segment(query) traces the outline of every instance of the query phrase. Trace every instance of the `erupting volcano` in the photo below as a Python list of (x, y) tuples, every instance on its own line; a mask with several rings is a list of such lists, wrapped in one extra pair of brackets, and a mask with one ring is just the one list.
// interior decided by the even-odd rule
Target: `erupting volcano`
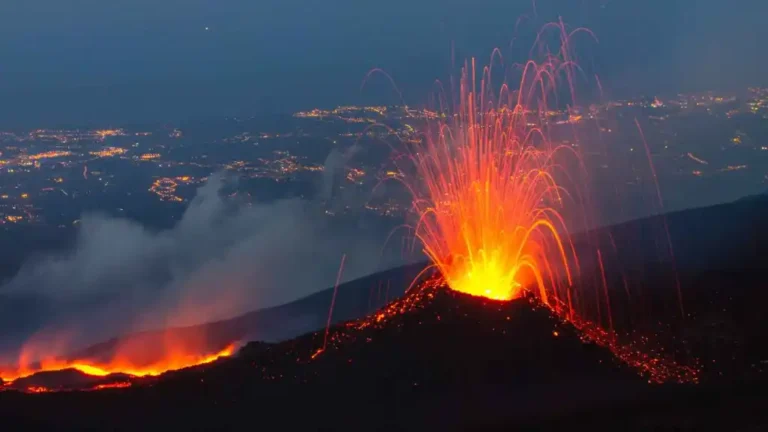
[[(510, 301), (529, 292), (563, 321), (569, 322), (581, 331), (585, 340), (607, 347), (620, 359), (635, 366), (653, 382), (676, 381), (689, 382), (697, 380), (697, 368), (681, 366), (662, 349), (652, 345), (630, 325), (618, 328), (615, 321), (627, 322), (623, 315), (634, 300), (624, 278), (625, 291), (616, 300), (609, 287), (600, 240), (588, 233), (580, 235), (584, 241), (577, 247), (570, 226), (583, 229), (592, 223), (585, 165), (577, 145), (551, 139), (554, 122), (548, 103), (575, 105), (574, 79), (579, 69), (568, 46), (573, 35), (581, 32), (594, 36), (586, 29), (567, 30), (562, 21), (546, 25), (539, 34), (531, 52), (539, 52), (542, 60), (532, 59), (520, 66), (521, 77), (517, 89), (505, 83), (495, 87), (492, 72), (496, 60), (501, 60), (500, 50), (493, 51), (489, 65), (479, 71), (474, 59), (464, 63), (454, 98), (457, 102), (452, 109), (445, 94), (439, 93), (440, 108), (428, 119), (423, 140), (410, 146), (402, 157), (396, 159), (404, 183), (413, 196), (413, 210), (417, 217), (412, 229), (431, 262), (430, 268), (438, 271), (452, 290), (497, 301)], [(545, 41), (554, 35), (557, 42), (555, 51)], [(580, 117), (568, 109), (570, 120)], [(567, 101), (562, 100), (561, 93), (568, 93)]]
[(426, 253), (453, 290), (498, 300), (509, 300), (521, 296), (522, 290), (535, 287), (542, 302), (572, 307), (569, 289), (572, 283), (572, 269), (578, 262), (561, 209), (571, 200), (567, 190), (559, 183), (558, 178), (567, 177), (564, 166), (568, 158), (578, 161), (578, 155), (568, 146), (553, 144), (546, 129), (547, 100), (557, 89), (558, 75), (565, 74), (569, 77), (571, 65), (566, 52), (568, 35), (563, 38), (560, 56), (550, 55), (541, 63), (530, 61), (524, 65), (519, 89), (513, 91), (504, 83), (497, 95), (492, 94), (492, 65), (483, 68), (478, 87), (475, 62), (466, 63), (461, 73), (458, 106), (451, 115), (439, 117), (429, 126), (422, 144), (411, 150), (408, 160), (413, 162), (415, 173), (403, 177), (418, 179), (407, 184), (414, 196), (414, 210), (420, 216), (414, 230)]
[[(426, 184), (427, 196), (415, 198), (415, 205), (421, 218), (415, 229), (425, 251), (446, 279), (451, 288), (466, 293), (501, 300), (515, 299), (529, 282), (536, 282), (541, 298), (546, 301), (557, 277), (553, 259), (559, 259), (566, 277), (570, 281), (569, 257), (561, 235), (568, 233), (565, 223), (555, 207), (563, 202), (563, 190), (557, 183), (552, 173), (556, 168), (558, 154), (567, 152), (568, 148), (551, 146), (539, 128), (528, 126), (528, 109), (518, 102), (512, 107), (502, 104), (483, 109), (486, 104), (483, 96), (467, 90), (470, 83), (466, 72), (462, 79), (462, 108), (453, 124), (441, 124), (436, 136), (427, 135), (425, 151), (414, 153), (417, 171)], [(545, 145), (540, 149), (533, 142), (540, 138)]]
[[(431, 264), (414, 281), (412, 286), (447, 287), (458, 292), (497, 301), (509, 301), (530, 294), (562, 321), (567, 321), (583, 333), (583, 340), (607, 347), (619, 358), (641, 370), (653, 381), (695, 381), (697, 371), (640, 349), (633, 339), (620, 344), (615, 327), (603, 254), (598, 246), (588, 251), (595, 257), (594, 266), (583, 266), (569, 227), (575, 220), (583, 229), (589, 211), (582, 182), (584, 165), (577, 149), (551, 139), (549, 100), (558, 101), (561, 84), (566, 83), (573, 104), (575, 63), (569, 51), (569, 39), (583, 28), (568, 32), (562, 22), (545, 25), (534, 47), (540, 50), (542, 61), (531, 60), (520, 66), (521, 77), (516, 90), (505, 83), (496, 89), (492, 72), (495, 59), (502, 59), (499, 50), (493, 52), (490, 63), (478, 74), (474, 59), (463, 64), (453, 109), (449, 109), (446, 95), (439, 94), (440, 108), (427, 119), (422, 142), (410, 141), (404, 157), (395, 157), (401, 180), (413, 195), (413, 209), (418, 218), (412, 228)], [(165, 372), (208, 363), (233, 354), (234, 344), (243, 334), (210, 343), (204, 335), (168, 331), (159, 331), (151, 342), (141, 337), (116, 342), (113, 347), (95, 354), (54, 356), (47, 345), (30, 341), (22, 350), (16, 367), (0, 368), (0, 378), (8, 385), (19, 389), (18, 380), (43, 372), (74, 370), (91, 377), (107, 377), (115, 374), (132, 377), (156, 376)], [(359, 331), (410, 308), (389, 305), (386, 310), (347, 326)], [(343, 338), (328, 335), (336, 296), (334, 291), (322, 346), (311, 358), (315, 358)], [(559, 48), (553, 52), (544, 42), (546, 32), (555, 29)], [(425, 284), (420, 277), (433, 268), (440, 274)], [(123, 383), (98, 383), (88, 388), (122, 387)], [(22, 390), (39, 391), (41, 387), (24, 384)], [(586, 276), (591, 271), (593, 282)]]

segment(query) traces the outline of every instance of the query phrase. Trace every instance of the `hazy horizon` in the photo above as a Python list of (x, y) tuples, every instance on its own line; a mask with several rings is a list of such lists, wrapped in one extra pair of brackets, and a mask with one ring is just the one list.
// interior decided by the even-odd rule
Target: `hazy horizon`
[(446, 79), (451, 72), (451, 50), (458, 61), (474, 56), (483, 62), (496, 46), (505, 51), (510, 61), (523, 61), (541, 24), (560, 18), (570, 27), (586, 26), (595, 32), (599, 44), (582, 37), (574, 42), (584, 68), (599, 75), (607, 94), (615, 96), (766, 85), (768, 61), (755, 54), (768, 30), (759, 23), (768, 11), (768, 4), (754, 4), (749, 10), (710, 0), (687, 0), (627, 2), (605, 0), (516, 2), (487, 0), (471, 8), (466, 2), (429, 0), (422, 2), (361, 2), (338, 0), (324, 2), (209, 0), (178, 1), (120, 0), (107, 4), (91, 0), (77, 0), (64, 3), (53, 0), (33, 0), (0, 6), (0, 127), (18, 127), (57, 124), (89, 124), (180, 121), (198, 117), (284, 113), (311, 107), (356, 103), (390, 104), (399, 101), (388, 82), (373, 82), (361, 92), (360, 85), (367, 72), (378, 67), (390, 73), (409, 104), (425, 105), (434, 79)]

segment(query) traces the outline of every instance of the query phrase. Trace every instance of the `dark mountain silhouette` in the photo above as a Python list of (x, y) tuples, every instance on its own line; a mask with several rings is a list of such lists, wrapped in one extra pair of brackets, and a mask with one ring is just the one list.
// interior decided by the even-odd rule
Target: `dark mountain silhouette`
[(324, 342), (323, 330), (278, 344), (254, 342), (244, 347), (237, 356), (205, 366), (169, 373), (160, 378), (137, 381), (132, 388), (91, 392), (64, 392), (34, 395), (11, 392), (0, 393), (0, 410), (5, 426), (27, 430), (108, 428), (114, 430), (133, 430), (151, 427), (189, 430), (236, 429), (259, 424), (294, 430), (440, 429), (445, 430), (519, 427), (540, 429), (643, 430), (656, 427), (723, 430), (753, 425), (761, 428), (768, 424), (762, 408), (768, 394), (758, 383), (733, 385), (649, 385), (633, 370), (598, 345), (584, 342), (573, 327), (554, 318), (547, 309), (522, 299), (504, 304), (440, 289), (413, 294), (385, 309), (383, 317), (339, 325), (331, 329), (327, 350), (311, 359)]
[[(699, 278), (698, 274), (711, 274), (724, 271), (737, 272), (748, 269), (758, 273), (764, 269), (768, 270), (768, 202), (757, 198), (751, 198), (712, 207), (690, 210), (638, 220), (577, 235), (574, 240), (584, 269), (593, 269), (597, 267), (594, 257), (594, 249), (602, 249), (607, 279), (616, 279), (612, 289), (621, 285), (620, 276), (622, 271), (635, 284), (647, 283), (653, 278), (656, 285), (669, 285), (674, 279), (672, 261), (666, 241), (665, 221), (668, 227), (678, 274), (685, 279)], [(284, 305), (255, 311), (235, 318), (202, 325), (170, 330), (174, 338), (182, 340), (188, 335), (204, 334), (212, 353), (232, 342), (253, 340), (280, 341), (323, 327), (326, 322), (333, 292), (331, 287), (315, 294)], [(390, 300), (400, 296), (427, 263), (419, 263), (386, 271), (340, 285), (332, 318), (332, 323), (358, 318), (367, 315)], [(73, 354), (74, 358), (106, 359), (113, 353), (116, 346), (127, 341), (148, 346), (159, 346), (161, 340), (168, 337), (169, 330), (133, 334), (98, 344)], [(673, 286), (664, 286), (658, 289), (671, 293)], [(616, 248), (608, 241), (612, 237)]]
[[(674, 213), (581, 234), (575, 239), (578, 251), (596, 247), (605, 252), (606, 281), (611, 290), (619, 290), (626, 279), (631, 289), (643, 288), (642, 304), (613, 304), (617, 329), (656, 332), (666, 357), (681, 364), (700, 359), (700, 384), (647, 385), (647, 377), (616, 358), (610, 350), (585, 338), (571, 325), (558, 320), (546, 309), (524, 299), (503, 303), (465, 296), (443, 289), (414, 291), (363, 320), (347, 321), (367, 314), (386, 302), (374, 292), (390, 280), (390, 298), (401, 294), (421, 267), (417, 265), (372, 276), (340, 286), (326, 350), (312, 358), (324, 344), (324, 329), (281, 342), (250, 342), (235, 356), (204, 366), (169, 373), (160, 377), (134, 380), (132, 388), (87, 392), (65, 392), (36, 395), (0, 391), (0, 416), (9, 428), (72, 429), (232, 429), (267, 425), (271, 428), (329, 430), (534, 428), (540, 430), (765, 430), (768, 426), (768, 349), (765, 345), (768, 323), (762, 318), (768, 294), (768, 229), (768, 200), (750, 199), (723, 205)], [(332, 297), (332, 288), (290, 304), (207, 325), (205, 332), (215, 344), (229, 339), (276, 340), (296, 335), (304, 326), (322, 329)], [(109, 352), (116, 340), (90, 348), (81, 354), (97, 357)], [(684, 301), (685, 315), (677, 308), (677, 284)], [(152, 345), (152, 332), (132, 336)], [(645, 323), (666, 321), (662, 330)], [(293, 321), (302, 323), (292, 328), (280, 324)], [(672, 241), (672, 254), (666, 239), (667, 230)], [(586, 256), (581, 266), (593, 265)], [(595, 283), (585, 276), (583, 285)]]
[[(202, 335), (207, 343), (207, 352), (218, 352), (230, 343), (254, 340), (267, 341), (278, 341), (287, 339), (326, 326), (334, 288), (332, 287), (285, 305), (254, 311), (231, 319), (195, 326), (137, 333), (114, 339), (90, 347), (72, 354), (71, 358), (84, 359), (108, 360), (114, 353), (117, 347), (122, 344), (142, 345), (146, 347), (159, 347), (169, 338), (176, 340), (197, 339)], [(401, 295), (426, 264), (421, 263), (382, 272), (340, 285), (338, 289), (331, 322), (335, 323), (363, 317)]]

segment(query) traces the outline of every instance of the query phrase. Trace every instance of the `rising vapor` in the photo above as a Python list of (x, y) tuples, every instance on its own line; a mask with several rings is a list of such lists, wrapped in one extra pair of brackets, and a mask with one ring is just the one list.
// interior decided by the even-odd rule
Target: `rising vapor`
[(165, 231), (153, 231), (134, 221), (97, 214), (84, 215), (74, 248), (66, 252), (27, 262), (13, 279), (0, 288), (0, 329), (0, 362), (15, 358), (21, 345), (31, 337), (56, 340), (70, 350), (118, 335), (147, 329), (196, 324), (230, 317), (252, 310), (284, 303), (332, 285), (343, 253), (347, 255), (343, 280), (349, 280), (402, 263), (401, 253), (381, 254), (387, 230), (360, 229), (355, 224), (340, 226), (324, 216), (323, 206), (316, 202), (288, 199), (269, 204), (248, 204), (223, 195), (222, 188), (234, 181), (224, 175), (213, 175), (199, 190), (176, 226)]

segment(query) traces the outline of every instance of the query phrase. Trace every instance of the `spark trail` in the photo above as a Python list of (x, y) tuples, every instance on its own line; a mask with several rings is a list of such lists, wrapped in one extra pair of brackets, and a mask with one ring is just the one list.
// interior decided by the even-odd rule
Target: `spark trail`
[(552, 144), (542, 121), (547, 111), (546, 100), (557, 87), (558, 78), (568, 67), (568, 61), (550, 55), (541, 65), (530, 60), (524, 67), (519, 89), (512, 91), (505, 83), (495, 98), (491, 91), (492, 84), (491, 66), (483, 68), (478, 84), (475, 60), (465, 64), (461, 74), (458, 106), (454, 113), (429, 125), (423, 143), (410, 150), (409, 158), (416, 171), (404, 177), (418, 180), (407, 184), (414, 195), (413, 207), (419, 218), (414, 227), (416, 236), (421, 242), (426, 253), (453, 290), (498, 300), (509, 300), (520, 296), (523, 290), (533, 286), (539, 299), (555, 308), (567, 308), (570, 314), (573, 308), (570, 290), (578, 260), (561, 209), (571, 198), (558, 179), (568, 177), (563, 167), (567, 159), (579, 159), (570, 147)]
[[(428, 118), (422, 142), (409, 142), (405, 154), (396, 158), (402, 181), (413, 196), (413, 211), (417, 216), (412, 228), (431, 264), (451, 290), (499, 301), (509, 301), (529, 292), (561, 319), (580, 329), (584, 339), (608, 348), (620, 359), (636, 368), (652, 382), (698, 382), (698, 367), (680, 365), (645, 338), (617, 333), (603, 253), (597, 239), (589, 237), (591, 244), (580, 244), (583, 260), (589, 267), (583, 269), (569, 226), (590, 226), (593, 208), (586, 185), (588, 176), (581, 154), (571, 146), (557, 143), (551, 139), (551, 114), (565, 104), (571, 119), (576, 116), (574, 82), (581, 72), (569, 47), (571, 37), (578, 32), (592, 33), (583, 28), (568, 32), (561, 21), (545, 25), (530, 53), (540, 57), (522, 64), (519, 86), (495, 86), (492, 72), (494, 59), (502, 57), (498, 49), (492, 53), (489, 65), (478, 70), (474, 59), (464, 63), (458, 83), (455, 106), (446, 108), (447, 96), (437, 95), (441, 110)], [(547, 31), (555, 31), (559, 44), (554, 51), (547, 44)], [(570, 95), (570, 106), (562, 99), (561, 90)], [(624, 276), (624, 287), (630, 302), (631, 296)], [(678, 282), (678, 302), (683, 305)], [(549, 108), (551, 100), (559, 107)]]

